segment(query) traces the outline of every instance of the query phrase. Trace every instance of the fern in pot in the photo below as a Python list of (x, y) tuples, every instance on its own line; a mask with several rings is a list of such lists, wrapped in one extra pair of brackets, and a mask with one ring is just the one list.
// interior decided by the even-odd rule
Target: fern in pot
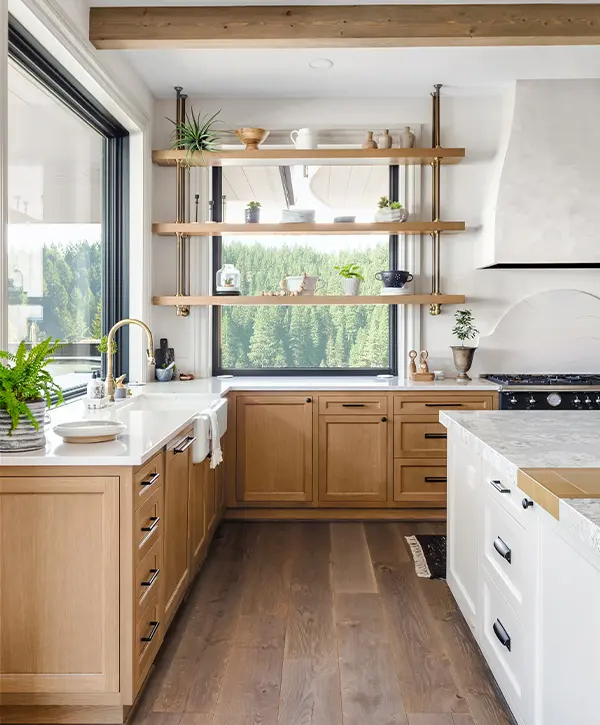
[(44, 419), (47, 407), (51, 407), (51, 396), (56, 396), (58, 402), (64, 401), (61, 389), (54, 381), (46, 367), (54, 361), (52, 355), (63, 346), (58, 339), (47, 338), (27, 351), (26, 344), (22, 341), (15, 353), (0, 351), (0, 359), (8, 362), (0, 362), (0, 451), (9, 452), (31, 451), (45, 447)]
[(455, 324), (452, 330), (452, 334), (462, 343), (457, 346), (451, 346), (454, 360), (454, 364), (458, 372), (457, 380), (467, 381), (471, 379), (468, 374), (473, 362), (474, 352), (478, 348), (464, 345), (465, 341), (474, 339), (479, 332), (474, 323), (474, 317), (469, 309), (455, 311)]

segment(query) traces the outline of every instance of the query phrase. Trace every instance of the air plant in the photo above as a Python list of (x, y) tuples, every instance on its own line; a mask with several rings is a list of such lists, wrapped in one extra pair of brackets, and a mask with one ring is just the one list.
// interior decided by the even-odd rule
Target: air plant
[(174, 126), (172, 137), (172, 149), (186, 149), (186, 165), (189, 166), (195, 152), (199, 152), (203, 158), (204, 151), (212, 152), (217, 150), (220, 135), (215, 129), (215, 125), (222, 122), (216, 117), (221, 113), (221, 109), (211, 116), (207, 114), (195, 114), (192, 107), (189, 113), (186, 113), (185, 120), (179, 123), (167, 118)]

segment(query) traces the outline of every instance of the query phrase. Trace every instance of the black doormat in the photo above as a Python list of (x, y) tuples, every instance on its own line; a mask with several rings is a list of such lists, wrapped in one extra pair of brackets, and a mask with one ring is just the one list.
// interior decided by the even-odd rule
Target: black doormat
[(416, 535), (405, 537), (410, 547), (415, 565), (415, 569), (417, 576), (424, 578), (437, 579), (446, 579), (446, 535)]

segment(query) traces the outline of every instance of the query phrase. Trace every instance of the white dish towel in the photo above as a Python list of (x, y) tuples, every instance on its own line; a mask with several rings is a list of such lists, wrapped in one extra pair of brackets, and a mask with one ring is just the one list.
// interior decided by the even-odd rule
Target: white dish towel
[(223, 461), (223, 457), (220, 442), (220, 433), (216, 411), (209, 408), (205, 414), (208, 417), (209, 423), (210, 447), (211, 451), (210, 468), (214, 469)]

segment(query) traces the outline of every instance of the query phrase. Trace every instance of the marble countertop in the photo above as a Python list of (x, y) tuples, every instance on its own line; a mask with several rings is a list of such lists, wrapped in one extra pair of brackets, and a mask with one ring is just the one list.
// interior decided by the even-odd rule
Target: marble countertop
[[(518, 468), (600, 468), (600, 411), (489, 411), (459, 412), (441, 411), (439, 420), (454, 435), (491, 465), (516, 486)], [(600, 555), (600, 499), (565, 499), (560, 499), (559, 516), (561, 526), (578, 540), (593, 549)]]

